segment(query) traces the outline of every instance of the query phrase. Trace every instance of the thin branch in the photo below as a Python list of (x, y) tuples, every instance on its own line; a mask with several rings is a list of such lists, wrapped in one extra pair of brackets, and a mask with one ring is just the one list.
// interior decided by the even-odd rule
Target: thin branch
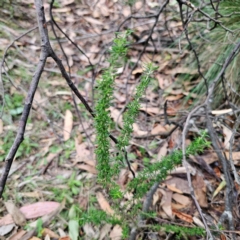
[[(234, 226), (234, 222), (232, 214), (233, 200), (233, 183), (231, 178), (227, 161), (223, 155), (218, 143), (217, 142), (218, 137), (217, 137), (216, 133), (209, 116), (210, 108), (210, 104), (209, 104), (206, 109), (207, 125), (208, 130), (211, 140), (214, 149), (222, 165), (226, 183), (226, 189), (225, 208), (224, 212), (222, 215), (222, 220), (223, 220), (227, 219), (229, 224), (230, 230), (234, 231), (235, 230)], [(233, 239), (235, 239), (235, 234), (232, 234)], [(221, 219), (220, 217), (220, 221), (221, 223)]]
[(184, 127), (182, 135), (182, 143), (183, 161), (183, 165), (186, 169), (187, 174), (187, 178), (189, 186), (191, 196), (200, 215), (203, 221), (208, 237), (211, 237), (209, 238), (213, 239), (211, 232), (208, 226), (204, 217), (200, 206), (198, 202), (194, 193), (193, 187), (192, 185), (190, 172), (188, 168), (188, 164), (186, 158), (186, 143), (185, 139), (188, 131), (189, 123), (190, 125), (190, 120), (195, 112), (202, 109), (204, 106), (205, 105), (200, 105), (193, 109), (188, 115), (185, 126)]
[(0, 197), (2, 196), (9, 172), (16, 153), (21, 143), (24, 139), (24, 134), (28, 117), (30, 112), (36, 90), (47, 59), (50, 54), (51, 47), (49, 43), (48, 35), (46, 26), (46, 22), (44, 14), (44, 8), (42, 5), (41, 0), (35, 0), (38, 22), (39, 31), (41, 38), (41, 49), (40, 58), (29, 89), (28, 94), (26, 98), (24, 107), (22, 115), (19, 124), (18, 128), (17, 135), (11, 148), (5, 160), (5, 163), (3, 173), (0, 179)]

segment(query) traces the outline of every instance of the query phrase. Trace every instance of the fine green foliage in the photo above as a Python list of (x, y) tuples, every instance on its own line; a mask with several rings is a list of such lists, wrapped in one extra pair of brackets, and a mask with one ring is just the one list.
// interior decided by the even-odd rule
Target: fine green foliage
[(100, 225), (104, 223), (104, 222), (107, 223), (115, 225), (118, 224), (122, 224), (122, 222), (118, 219), (114, 217), (107, 215), (106, 212), (92, 208), (89, 208), (87, 212), (83, 212), (81, 213), (81, 217), (79, 218), (79, 222), (80, 226), (82, 226), (87, 223), (91, 223), (95, 225)]
[[(183, 155), (182, 150), (175, 150), (170, 154), (162, 158), (162, 160), (158, 162), (145, 166), (144, 170), (138, 174), (138, 176), (130, 182), (129, 187), (131, 189), (135, 189), (136, 193), (136, 197), (142, 197), (155, 182), (158, 182), (165, 179), (166, 178), (169, 171), (173, 170), (176, 166), (180, 164), (183, 158)], [(206, 140), (207, 135), (205, 131), (203, 132), (202, 132), (200, 137), (196, 138), (186, 149), (186, 158), (190, 155), (194, 155), (197, 153), (202, 153), (205, 148), (209, 147), (211, 143)]]
[[(123, 235), (127, 238), (128, 230), (127, 226), (129, 219), (136, 219), (141, 212), (142, 204), (139, 199), (144, 196), (151, 186), (156, 182), (162, 181), (166, 178), (168, 173), (181, 163), (183, 156), (182, 150), (176, 150), (162, 159), (161, 161), (153, 164), (145, 164), (143, 171), (138, 173), (137, 177), (130, 181), (126, 190), (132, 192), (134, 189), (134, 197), (135, 203), (129, 211), (129, 202), (127, 201), (120, 208), (119, 200), (121, 200), (124, 194), (115, 180), (123, 166), (126, 152), (125, 148), (129, 145), (130, 138), (133, 131), (133, 125), (138, 115), (140, 104), (140, 100), (151, 80), (154, 72), (158, 68), (148, 63), (144, 68), (140, 83), (137, 87), (132, 101), (127, 105), (127, 109), (123, 116), (123, 126), (117, 139), (117, 146), (118, 152), (117, 156), (110, 155), (110, 142), (109, 134), (112, 126), (112, 122), (109, 110), (113, 96), (114, 86), (114, 82), (117, 75), (117, 68), (122, 67), (127, 54), (127, 39), (129, 32), (122, 34), (118, 34), (114, 42), (110, 53), (109, 62), (109, 67), (105, 69), (102, 78), (98, 83), (98, 99), (95, 110), (95, 117), (94, 121), (97, 134), (96, 141), (97, 145), (96, 154), (97, 158), (98, 180), (104, 187), (112, 200), (112, 206), (115, 212), (119, 217), (108, 216), (105, 212), (94, 209), (88, 209), (87, 213), (81, 211), (79, 225), (81, 226), (88, 222), (97, 225), (103, 222), (122, 225), (123, 231)], [(195, 139), (186, 149), (186, 156), (193, 155), (201, 152), (211, 144), (206, 140), (207, 136), (206, 132), (202, 132), (200, 136)], [(188, 229), (180, 231), (179, 229), (170, 228), (166, 228), (168, 232), (175, 232), (178, 236), (188, 235), (192, 235), (188, 231)], [(195, 232), (190, 229), (189, 231)]]
[(144, 67), (144, 71), (139, 84), (136, 89), (136, 92), (134, 96), (132, 101), (127, 105), (127, 111), (124, 113), (123, 118), (123, 127), (118, 138), (118, 142), (117, 146), (120, 152), (119, 152), (115, 166), (119, 173), (119, 169), (120, 165), (119, 162), (122, 162), (124, 157), (125, 147), (129, 146), (129, 142), (133, 131), (133, 124), (136, 120), (137, 116), (139, 112), (140, 104), (140, 99), (143, 95), (150, 81), (154, 79), (152, 77), (153, 73), (159, 68), (150, 63)]
[(139, 104), (140, 99), (143, 95), (149, 83), (153, 78), (152, 77), (153, 73), (159, 68), (150, 63), (145, 66), (144, 69), (143, 75), (142, 75), (140, 83), (137, 87), (135, 97), (134, 95), (134, 100), (128, 104), (127, 109), (127, 110), (123, 116), (123, 118), (124, 124), (120, 135), (118, 139), (118, 147), (120, 150), (129, 145), (129, 141), (132, 133), (133, 131), (133, 124), (136, 120), (136, 118), (138, 114), (140, 106), (140, 102)]
[(97, 147), (96, 151), (97, 159), (98, 163), (97, 168), (99, 171), (98, 176), (98, 180), (104, 185), (108, 184), (111, 180), (111, 178), (115, 173), (114, 169), (111, 168), (110, 163), (110, 156), (109, 151), (110, 147), (109, 132), (112, 122), (110, 114), (108, 109), (109, 109), (113, 95), (114, 83), (115, 78), (117, 75), (117, 68), (121, 66), (126, 57), (127, 51), (126, 45), (128, 44), (127, 37), (131, 32), (127, 32), (124, 34), (118, 34), (114, 41), (112, 48), (110, 52), (109, 62), (109, 66), (104, 72), (102, 78), (98, 83), (98, 101), (96, 105), (95, 112), (96, 116), (94, 120), (97, 134)]
[(37, 221), (37, 226), (36, 227), (37, 231), (37, 235), (38, 237), (42, 237), (43, 229), (43, 222), (42, 218), (39, 218)]
[(166, 224), (162, 224), (164, 225), (153, 225), (153, 226), (149, 228), (151, 228), (158, 231), (160, 230), (164, 231), (168, 233), (174, 233), (175, 235), (175, 239), (190, 239), (187, 237), (194, 236), (203, 236), (205, 235), (205, 231), (203, 228), (197, 227), (186, 227), (174, 225)]
[[(22, 157), (28, 157), (32, 150), (36, 149), (38, 146), (38, 144), (28, 137), (25, 137), (23, 142), (20, 146), (15, 156), (15, 158)], [(4, 160), (6, 156), (7, 152), (12, 145), (12, 144), (14, 137), (14, 133), (13, 131), (9, 131), (3, 138), (0, 135), (0, 162)]]
[[(197, 52), (202, 72), (207, 80), (208, 86), (213, 81), (221, 70), (224, 62), (239, 41), (240, 39), (239, 35), (240, 33), (239, 29), (240, 17), (238, 13), (240, 10), (240, 0), (224, 0), (219, 2), (217, 9), (219, 15), (217, 20), (221, 22), (221, 24), (215, 24), (212, 20), (207, 30), (207, 22), (193, 22), (189, 24), (189, 36), (194, 47)], [(238, 66), (239, 66), (240, 58), (239, 54), (238, 54), (227, 69), (224, 76), (228, 83), (224, 83), (229, 95), (231, 91), (231, 97), (233, 102), (237, 102), (240, 100), (238, 93), (240, 89), (239, 80), (238, 81), (240, 72)], [(219, 93), (214, 95), (214, 106), (218, 105), (225, 96), (222, 85), (218, 85), (216, 91)], [(206, 94), (206, 87), (203, 78), (200, 83), (194, 88), (193, 92), (202, 95)], [(202, 10), (215, 19), (216, 14), (214, 9), (211, 6), (210, 1), (207, 1), (206, 7), (202, 8)], [(194, 55), (186, 62), (187, 67), (194, 69), (197, 69), (197, 63)], [(203, 18), (202, 13), (197, 13), (197, 18)]]

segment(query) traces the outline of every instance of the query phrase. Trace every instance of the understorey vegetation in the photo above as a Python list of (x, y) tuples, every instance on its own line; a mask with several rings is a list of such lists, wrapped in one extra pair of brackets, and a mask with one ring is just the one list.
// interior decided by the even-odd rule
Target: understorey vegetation
[(162, 1), (152, 0), (106, 1), (51, 0), (17, 1), (5, 0), (0, 3), (0, 123), (0, 239), (60, 239), (65, 238), (74, 240), (85, 239), (117, 240), (124, 239), (134, 240), (143, 239), (239, 239), (239, 199), (239, 127), (240, 123), (239, 108), (239, 60), (240, 40), (239, 36), (240, 0), (205, 1), (171, 0)]

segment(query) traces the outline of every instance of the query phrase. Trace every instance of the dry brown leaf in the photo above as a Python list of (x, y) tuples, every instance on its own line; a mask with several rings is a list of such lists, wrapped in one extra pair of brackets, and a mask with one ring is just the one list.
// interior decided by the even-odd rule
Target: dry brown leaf
[(106, 224), (101, 228), (100, 233), (99, 240), (103, 240), (108, 234), (111, 229), (112, 225), (108, 224)]
[[(218, 161), (218, 157), (216, 153), (212, 152), (209, 152), (211, 153), (206, 153), (208, 154), (204, 155), (201, 156), (204, 161), (208, 164), (210, 164), (214, 162)], [(239, 153), (239, 161), (240, 159), (240, 151)], [(227, 151), (226, 154), (227, 156)]]
[(70, 110), (66, 110), (64, 121), (64, 131), (63, 133), (64, 137), (64, 141), (67, 141), (70, 137), (73, 125), (73, 116)]
[(20, 192), (19, 195), (23, 197), (36, 198), (38, 199), (42, 196), (39, 191), (36, 191), (32, 192)]
[(0, 218), (0, 226), (2, 226), (14, 223), (14, 222), (10, 214), (5, 215), (4, 217)]
[(124, 16), (124, 17), (128, 17), (131, 13), (130, 8), (127, 6), (123, 6), (122, 13)]
[(138, 162), (135, 162), (131, 164), (131, 168), (135, 173), (137, 171), (138, 167)]
[(88, 10), (84, 10), (81, 8), (79, 9), (78, 9), (74, 12), (79, 16), (89, 15), (90, 13), (90, 11)]
[[(45, 225), (49, 225), (55, 216), (60, 213), (65, 206), (66, 200), (65, 202), (65, 198), (61, 203), (60, 205), (59, 203), (57, 208), (56, 208), (48, 214), (41, 217), (44, 226)], [(26, 234), (23, 236), (21, 240), (29, 240), (30, 238), (34, 233), (36, 231), (38, 220), (35, 221), (30, 223), (29, 226), (33, 228), (35, 228), (34, 229), (30, 231)], [(44, 202), (48, 204), (50, 202)], [(43, 205), (43, 209), (41, 210), (45, 210)]]
[[(240, 152), (232, 152), (232, 157), (233, 161), (237, 162), (239, 163), (235, 163), (233, 164), (238, 164), (239, 166), (240, 156)], [(229, 159), (230, 154), (228, 153), (230, 152), (225, 152), (227, 158)]]
[(115, 123), (120, 124), (118, 125), (122, 127), (123, 126), (123, 122), (122, 115), (120, 111), (113, 107), (111, 107), (109, 108), (111, 115), (111, 116), (113, 119)]
[[(191, 92), (183, 91), (183, 94), (186, 96), (190, 96), (192, 98), (199, 98), (199, 95)], [(193, 88), (191, 87), (187, 87), (191, 90)]]
[(58, 228), (58, 231), (59, 235), (61, 238), (68, 237), (67, 235), (62, 228)]
[(35, 237), (32, 237), (28, 240), (42, 240), (39, 238), (34, 236)]
[(87, 158), (88, 160), (91, 155), (90, 150), (88, 148), (87, 144), (84, 142), (80, 144), (78, 144), (78, 140), (79, 139), (75, 138), (75, 147), (77, 152), (77, 156), (80, 158), (76, 160), (81, 161), (85, 161)]
[(115, 225), (117, 226), (114, 226), (113, 230), (111, 231), (109, 236), (111, 240), (121, 240), (122, 238), (122, 229), (119, 225)]
[(167, 130), (165, 126), (164, 128), (161, 124), (158, 124), (158, 125), (154, 127), (151, 131), (151, 134), (155, 135), (153, 134), (158, 134), (164, 132), (164, 133), (168, 131)]
[(185, 213), (183, 213), (175, 209), (172, 209), (174, 215), (175, 215), (180, 219), (184, 221), (189, 223), (193, 223), (193, 218), (192, 216)]
[[(187, 171), (186, 172), (186, 167), (177, 167), (177, 168), (171, 171), (171, 175), (175, 174), (179, 174), (177, 175), (181, 174), (185, 174)], [(191, 174), (191, 175), (195, 175), (196, 173), (196, 168), (194, 168), (190, 166), (188, 166), (188, 170)]]
[(172, 192), (170, 191), (165, 191), (161, 189), (160, 190), (163, 195), (162, 200), (161, 198), (161, 202), (160, 204), (163, 210), (167, 215), (168, 217), (173, 218), (172, 211), (171, 203), (172, 201)]
[(196, 225), (200, 227), (205, 228), (205, 227), (201, 220), (196, 217), (193, 217), (193, 221)]
[(61, 86), (65, 87), (66, 85), (65, 81), (61, 81), (61, 79), (57, 79), (59, 80), (53, 80), (50, 82), (49, 83), (50, 85), (55, 86)]
[(226, 235), (221, 233), (220, 236), (220, 240), (227, 240), (227, 237), (225, 236)]
[(196, 198), (198, 201), (200, 206), (206, 208), (208, 207), (208, 205), (206, 193), (206, 187), (203, 177), (197, 174), (197, 175), (193, 177), (193, 179), (192, 183), (196, 197)]
[(171, 205), (172, 209), (180, 210), (181, 209), (185, 208), (186, 206), (176, 203), (173, 203), (172, 201)]
[(23, 213), (16, 207), (14, 203), (10, 202), (4, 202), (6, 208), (9, 214), (11, 215), (13, 220), (16, 225), (20, 226), (24, 226), (26, 222), (26, 219)]
[(224, 109), (220, 110), (213, 110), (211, 113), (214, 115), (220, 115), (230, 113), (232, 112), (232, 109)]
[(66, 7), (64, 8), (53, 8), (52, 11), (56, 13), (61, 13), (70, 12), (71, 10), (71, 8), (70, 7)]
[(33, 103), (33, 108), (37, 109), (38, 107), (42, 102), (42, 98), (40, 93), (38, 89), (35, 93)]
[(165, 155), (166, 157), (166, 155), (168, 151), (168, 142), (166, 141), (165, 140), (163, 144), (160, 148), (157, 156), (157, 160), (160, 161)]
[(175, 148), (175, 147), (180, 145), (181, 141), (181, 135), (180, 130), (176, 129), (178, 130), (176, 130), (171, 134), (168, 144), (169, 144), (169, 148), (171, 149)]
[(175, 187), (175, 184), (171, 184), (173, 185), (167, 185), (167, 188), (173, 192), (179, 193), (180, 194), (184, 193), (183, 192)]
[(50, 214), (60, 207), (60, 203), (51, 201), (42, 201), (44, 202), (39, 202), (24, 206), (19, 209), (25, 214), (26, 219), (31, 219), (43, 216)]
[(178, 89), (173, 89), (171, 85), (169, 88), (164, 91), (165, 94), (178, 95), (183, 93), (182, 90), (183, 92), (182, 88)]
[(143, 7), (143, 3), (141, 1), (137, 1), (134, 5), (135, 5), (135, 9), (138, 10), (139, 10)]
[(47, 228), (44, 228), (42, 232), (43, 237), (44, 236), (48, 235), (49, 237), (58, 239), (59, 237), (59, 235), (55, 233), (51, 230)]
[(65, 1), (62, 0), (61, 3), (62, 6), (66, 6), (71, 4), (74, 3), (74, 0), (63, 0)]
[(137, 68), (131, 73), (134, 75), (138, 73), (142, 73), (143, 72), (143, 68)]
[(215, 174), (220, 180), (222, 174), (219, 167), (216, 166), (216, 168), (215, 166), (213, 170)]
[[(50, 213), (60, 206), (60, 204), (56, 202), (38, 202), (36, 203), (35, 203), (21, 207), (20, 210), (24, 215), (26, 219), (31, 219), (43, 216), (49, 213)], [(7, 215), (0, 219), (0, 226), (1, 226), (13, 223), (14, 222), (13, 219), (9, 213), (8, 215)]]
[(163, 195), (159, 189), (158, 189), (153, 196), (153, 201), (152, 202), (153, 206), (155, 206), (157, 202), (161, 199)]
[(105, 5), (101, 5), (100, 9), (101, 13), (104, 17), (108, 17), (110, 15), (109, 12), (109, 8)]
[(174, 193), (172, 198), (177, 202), (185, 206), (189, 205), (191, 202), (190, 198), (186, 196), (182, 195), (178, 193)]
[(114, 95), (114, 96), (117, 100), (117, 101), (121, 103), (125, 103), (126, 101), (126, 95), (119, 92), (115, 92)]
[(84, 170), (88, 172), (96, 175), (97, 173), (97, 171), (95, 167), (85, 164), (80, 164), (76, 165), (79, 169)]
[(72, 239), (68, 236), (63, 236), (65, 237), (61, 237), (57, 240), (70, 240)]
[(128, 180), (129, 171), (126, 169), (122, 169), (120, 172), (118, 181), (117, 182), (121, 189), (124, 190), (125, 188), (125, 186)]
[(145, 131), (140, 130), (139, 126), (137, 125), (139, 124), (133, 123), (133, 130), (135, 134), (135, 135), (140, 136), (145, 135), (149, 132)]
[(166, 100), (171, 101), (175, 101), (180, 99), (185, 95), (182, 94), (178, 94), (180, 95), (170, 96), (165, 97)]
[(65, 47), (64, 50), (67, 56), (68, 54), (70, 56), (75, 54), (75, 52), (72, 48), (68, 47)]
[(229, 142), (231, 138), (232, 134), (232, 130), (231, 130), (223, 125), (221, 123), (221, 125), (223, 129), (224, 139), (224, 143), (225, 149), (229, 149), (230, 145), (230, 142)]
[(92, 10), (92, 15), (96, 20), (96, 18), (100, 18), (101, 16), (101, 14), (99, 8), (94, 8), (93, 12)]
[(96, 168), (96, 161), (95, 160), (83, 159), (82, 162), (86, 163), (86, 164), (91, 166), (95, 168)]
[(212, 168), (213, 167), (211, 167), (206, 163), (202, 157), (197, 155), (192, 157), (191, 155), (189, 156), (191, 160), (192, 158), (194, 161), (195, 162), (201, 166), (201, 170), (202, 169), (206, 171), (211, 175), (218, 178), (218, 176), (217, 176)]
[(87, 196), (80, 195), (78, 199), (78, 201), (79, 205), (82, 210), (86, 210), (87, 209), (89, 197)]
[[(172, 83), (171, 76), (166, 75), (162, 74), (157, 74), (156, 77), (158, 81), (160, 89), (165, 89), (169, 87)], [(163, 67), (167, 66), (168, 64), (168, 62), (165, 62), (165, 65)]]
[(11, 223), (13, 224), (3, 225), (5, 226), (0, 226), (0, 240), (2, 235), (3, 236), (4, 236), (8, 234), (13, 231), (13, 230), (16, 226), (15, 223)]
[(94, 25), (103, 25), (103, 23), (102, 22), (91, 17), (84, 17), (86, 21)]
[(186, 194), (190, 194), (190, 191), (189, 186), (187, 180), (185, 180), (181, 178), (175, 177), (173, 177), (167, 180), (165, 180), (165, 184), (168, 185), (173, 185), (178, 189), (184, 193)]
[(114, 215), (114, 211), (110, 206), (110, 205), (101, 192), (97, 192), (96, 195), (98, 202), (102, 210), (106, 212), (106, 213), (110, 215)]
[(175, 67), (171, 69), (166, 70), (165, 72), (167, 75), (171, 74), (169, 75), (175, 76), (176, 74), (183, 73), (193, 74), (197, 74), (197, 71), (196, 70), (192, 70), (189, 68), (184, 68), (180, 66), (181, 67)]
[(14, 234), (10, 236), (8, 240), (21, 240), (22, 236), (25, 235), (26, 231), (21, 229), (22, 230), (20, 230), (16, 233), (14, 233)]
[(152, 116), (156, 115), (161, 114), (164, 112), (162, 111), (157, 107), (149, 107), (143, 104), (141, 104), (140, 109), (140, 110), (145, 112)]

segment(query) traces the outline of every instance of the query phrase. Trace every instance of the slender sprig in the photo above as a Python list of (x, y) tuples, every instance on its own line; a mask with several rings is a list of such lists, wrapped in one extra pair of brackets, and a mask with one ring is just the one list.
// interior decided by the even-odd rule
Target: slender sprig
[(158, 67), (154, 66), (151, 62), (144, 67), (144, 69), (143, 74), (140, 81), (140, 84), (137, 86), (135, 95), (133, 97), (133, 101), (130, 102), (127, 106), (127, 111), (124, 113), (123, 118), (123, 127), (118, 138), (118, 142), (117, 146), (119, 150), (119, 153), (116, 159), (115, 167), (116, 168), (118, 173), (120, 169), (120, 163), (119, 165), (120, 160), (122, 162), (124, 158), (124, 152), (125, 154), (125, 159), (126, 157), (126, 153), (125, 149), (129, 144), (130, 139), (133, 131), (133, 125), (136, 120), (137, 116), (139, 112), (140, 104), (140, 99), (143, 95), (149, 83), (153, 78), (152, 76), (153, 76), (154, 71), (156, 71)]
[(118, 148), (121, 150), (125, 147), (129, 145), (130, 138), (133, 131), (133, 124), (136, 120), (136, 118), (138, 114), (140, 106), (140, 99), (143, 95), (149, 83), (153, 78), (152, 77), (153, 73), (159, 68), (150, 63), (144, 67), (144, 71), (139, 85), (138, 85), (136, 89), (136, 93), (133, 98), (133, 101), (130, 102), (127, 107), (127, 111), (125, 112), (123, 116), (123, 120), (124, 124), (119, 137), (118, 138)]
[(154, 229), (156, 232), (157, 230), (159, 231), (161, 230), (166, 232), (169, 233), (175, 233), (175, 239), (188, 239), (188, 237), (193, 236), (203, 236), (205, 235), (205, 231), (203, 228), (197, 227), (186, 227), (174, 225), (166, 224), (162, 224), (164, 225), (157, 225), (149, 226), (149, 228)]
[[(176, 166), (180, 164), (183, 158), (183, 155), (182, 150), (175, 150), (170, 154), (162, 158), (160, 162), (157, 162), (153, 164), (149, 164), (143, 171), (139, 173), (137, 177), (130, 182), (128, 187), (131, 189), (135, 189), (136, 191), (136, 197), (142, 197), (150, 188), (153, 184), (153, 183), (161, 181), (165, 179), (170, 171), (174, 169)], [(196, 153), (202, 153), (205, 148), (209, 147), (211, 143), (210, 142), (206, 140), (207, 135), (206, 131), (203, 131), (200, 136), (193, 141), (187, 148), (186, 151), (186, 158), (190, 155), (196, 155)]]
[(108, 60), (109, 64), (109, 67), (105, 69), (101, 79), (98, 83), (98, 100), (96, 105), (95, 112), (96, 116), (94, 120), (97, 134), (96, 140), (97, 146), (96, 152), (97, 158), (98, 180), (105, 185), (110, 182), (113, 172), (110, 165), (110, 157), (109, 150), (110, 148), (109, 131), (112, 122), (110, 114), (109, 109), (113, 95), (114, 85), (114, 81), (117, 75), (117, 68), (122, 65), (124, 60), (126, 59), (127, 51), (127, 43), (128, 45), (127, 36), (131, 33), (128, 31), (123, 34), (117, 33), (113, 43), (112, 49), (110, 51), (110, 56)]

